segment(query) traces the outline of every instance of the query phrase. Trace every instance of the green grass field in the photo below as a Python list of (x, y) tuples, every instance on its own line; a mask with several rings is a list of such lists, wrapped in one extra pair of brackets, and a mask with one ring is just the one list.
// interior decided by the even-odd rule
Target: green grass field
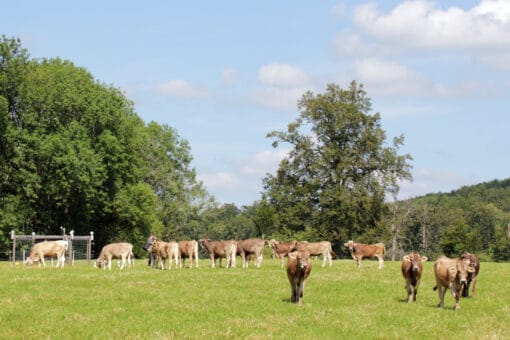
[(84, 262), (63, 269), (14, 266), (9, 262), (0, 262), (0, 338), (12, 339), (63, 338), (85, 339), (114, 338), (225, 338), (374, 339), (510, 339), (510, 263), (481, 263), (476, 298), (461, 298), (461, 310), (453, 311), (454, 298), (447, 293), (444, 310), (437, 308), (438, 296), (432, 289), (434, 282), (431, 262), (426, 262), (417, 303), (408, 304), (399, 262), (386, 261), (384, 270), (377, 270), (377, 261), (363, 261), (361, 270), (356, 269), (353, 260), (336, 260), (331, 267), (321, 268), (321, 261), (315, 261), (305, 289), (304, 304), (300, 306), (290, 303), (290, 289), (284, 269), (280, 268), (278, 261), (265, 258), (261, 268), (241, 269), (239, 261), (236, 269), (210, 268), (208, 260), (201, 260), (199, 269), (184, 268), (180, 270), (164, 271), (147, 268), (145, 260), (138, 260), (133, 269), (121, 271), (115, 266), (111, 271), (98, 269)]

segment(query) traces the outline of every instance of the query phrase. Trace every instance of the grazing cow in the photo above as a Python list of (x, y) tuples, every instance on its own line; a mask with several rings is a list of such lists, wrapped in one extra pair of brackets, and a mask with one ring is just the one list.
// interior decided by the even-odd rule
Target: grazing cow
[(271, 239), (268, 243), (269, 247), (273, 250), (274, 254), (280, 258), (281, 266), (283, 269), (284, 261), (284, 257), (288, 256), (288, 253), (294, 251), (296, 247), (297, 241), (287, 242), (280, 242), (274, 239)]
[(467, 277), (469, 272), (474, 272), (474, 268), (470, 266), (467, 262), (459, 258), (455, 259), (451, 259), (447, 257), (443, 256), (438, 258), (434, 264), (434, 270), (436, 281), (436, 285), (433, 289), (435, 290), (439, 288), (438, 292), (440, 301), (438, 307), (443, 308), (444, 306), (444, 296), (448, 288), (450, 288), (455, 299), (455, 305), (454, 309), (456, 310), (460, 309), (459, 299), (462, 288), (463, 285), (467, 283)]
[(67, 242), (65, 241), (42, 241), (44, 242), (37, 243), (32, 246), (29, 256), (24, 263), (27, 265), (31, 265), (35, 262), (39, 261), (39, 268), (42, 262), (43, 267), (46, 267), (44, 257), (57, 257), (57, 263), (56, 267), (64, 267), (64, 263), (66, 246)]
[(243, 264), (243, 268), (248, 268), (250, 262), (245, 260), (247, 256), (255, 256), (256, 260), (256, 267), (260, 268), (263, 257), (263, 252), (265, 241), (262, 239), (252, 238), (254, 239), (249, 239), (237, 241), (237, 253), (241, 256)]
[(132, 261), (126, 261), (132, 257), (132, 253), (133, 245), (130, 243), (120, 242), (122, 243), (113, 243), (105, 245), (102, 249), (96, 261), (98, 268), (106, 269), (107, 266), (110, 271), (112, 264), (112, 259), (121, 259), (121, 263), (120, 267), (121, 271), (126, 266), (126, 262), (130, 266)]
[(159, 261), (162, 270), (164, 270), (166, 265), (166, 260), (169, 259), (169, 264), (168, 269), (170, 270), (172, 267), (172, 263), (174, 260), (176, 269), (179, 268), (179, 254), (178, 243), (174, 241), (164, 242), (156, 239), (153, 243), (151, 251), (153, 256), (154, 261), (153, 266), (157, 267)]
[(200, 239), (199, 242), (201, 246), (207, 250), (211, 259), (211, 267), (215, 269), (215, 259), (218, 258), (220, 259), (220, 268), (221, 264), (222, 258), (226, 258), (227, 264), (227, 268), (231, 267), (235, 267), (236, 263), (235, 262), (237, 247), (237, 242), (233, 240), (229, 240), (225, 241), (224, 240), (218, 241), (213, 241), (209, 239)]
[(379, 269), (382, 269), (384, 267), (385, 247), (384, 243), (379, 243), (368, 245), (366, 244), (356, 243), (351, 240), (343, 245), (348, 248), (353, 258), (356, 262), (358, 268), (360, 268), (361, 263), (362, 259), (367, 257), (369, 258), (373, 257), (377, 257), (379, 262)]
[(181, 269), (184, 265), (185, 258), (189, 258), (190, 260), (190, 268), (192, 268), (193, 262), (194, 261), (195, 261), (195, 265), (197, 269), (199, 267), (198, 256), (198, 242), (195, 240), (191, 240), (189, 241), (179, 241), (178, 243), (179, 253), (179, 257), (181, 260), (180, 265)]
[(480, 269), (480, 265), (478, 257), (474, 254), (466, 252), (459, 257), (475, 270), (472, 272), (468, 272), (467, 283), (463, 286), (462, 293), (462, 297), (469, 297), (469, 287), (472, 281), (473, 284), (472, 289), (472, 296), (475, 297), (475, 292), (477, 277)]
[(317, 256), (322, 255), (323, 259), (322, 267), (325, 267), (326, 261), (329, 260), (330, 268), (332, 265), (332, 256), (337, 257), (336, 253), (332, 250), (331, 242), (327, 241), (315, 242), (302, 241), (297, 243), (296, 248), (299, 251), (305, 251), (309, 252), (310, 256)]
[(405, 255), (402, 262), (401, 269), (403, 275), (406, 281), (407, 299), (408, 302), (416, 301), (416, 297), (418, 290), (422, 273), (422, 262), (425, 262), (429, 259), (425, 256), (421, 256), (418, 252), (412, 252), (408, 255)]
[(309, 253), (305, 251), (304, 252), (298, 251), (295, 251), (288, 253), (287, 272), (287, 276), (289, 280), (291, 287), (291, 303), (297, 303), (302, 304), (305, 282), (311, 272), (312, 266)]

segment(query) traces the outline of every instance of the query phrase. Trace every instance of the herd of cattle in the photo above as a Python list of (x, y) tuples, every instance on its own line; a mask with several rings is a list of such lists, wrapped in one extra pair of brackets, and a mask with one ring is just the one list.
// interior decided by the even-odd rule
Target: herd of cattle
[[(190, 261), (189, 268), (198, 267), (198, 251), (199, 245), (207, 251), (210, 257), (212, 269), (216, 266), (216, 259), (221, 260), (225, 258), (227, 268), (236, 266), (236, 256), (241, 256), (243, 268), (247, 268), (252, 258), (256, 266), (260, 268), (266, 241), (259, 239), (216, 241), (208, 239), (166, 242), (156, 239), (151, 246), (147, 249), (154, 260), (152, 266), (165, 269), (167, 260), (169, 261), (168, 268), (182, 268), (187, 257)], [(305, 281), (310, 274), (312, 267), (311, 256), (323, 256), (322, 268), (328, 260), (331, 268), (333, 256), (337, 257), (329, 241), (315, 242), (298, 241), (282, 242), (272, 239), (266, 243), (272, 249), (273, 255), (279, 258), (282, 268), (284, 264), (284, 257), (288, 257), (286, 272), (291, 286), (291, 302), (302, 304)], [(465, 297), (469, 295), (469, 287), (472, 282), (472, 296), (475, 295), (476, 281), (480, 266), (477, 256), (470, 253), (465, 253), (458, 258), (454, 259), (443, 256), (437, 259), (434, 265), (434, 271), (436, 282), (434, 289), (439, 291), (439, 307), (444, 308), (444, 298), (446, 291), (450, 289), (455, 299), (455, 310), (460, 308), (459, 300), (461, 295)], [(401, 271), (406, 283), (407, 297), (408, 302), (416, 301), (416, 297), (420, 283), (422, 272), (422, 263), (429, 259), (416, 252), (412, 252), (402, 258)], [(30, 266), (36, 261), (45, 266), (45, 258), (57, 258), (57, 267), (64, 267), (65, 253), (68, 248), (67, 240), (58, 241), (46, 241), (34, 244), (25, 263)], [(131, 266), (133, 259), (133, 247), (131, 243), (122, 242), (108, 244), (103, 247), (95, 263), (98, 267), (111, 269), (113, 259), (120, 259), (119, 266), (121, 270), (127, 266)], [(360, 268), (362, 259), (378, 257), (379, 269), (384, 268), (385, 245), (381, 243), (368, 245), (351, 241), (344, 244), (348, 249), (358, 268)]]

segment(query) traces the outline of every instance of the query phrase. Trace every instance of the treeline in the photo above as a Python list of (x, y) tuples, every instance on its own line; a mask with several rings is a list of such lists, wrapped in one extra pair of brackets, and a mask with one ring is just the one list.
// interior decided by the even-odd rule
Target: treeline
[(115, 87), (98, 82), (87, 70), (60, 59), (31, 59), (19, 40), (3, 36), (0, 40), (0, 257), (7, 258), (10, 247), (10, 231), (15, 230), (17, 234), (61, 234), (61, 227), (79, 234), (95, 233), (95, 249), (114, 241), (129, 241), (135, 245), (135, 255), (145, 255), (141, 247), (149, 233), (153, 232), (163, 239), (242, 239), (252, 237), (276, 238), (280, 240), (330, 240), (339, 256), (349, 256), (343, 244), (350, 239), (363, 243), (385, 242), (390, 257), (397, 259), (410, 250), (417, 250), (431, 257), (442, 254), (456, 256), (465, 249), (497, 261), (510, 260), (510, 251), (506, 228), (510, 215), (510, 180), (463, 188), (449, 194), (436, 194), (389, 204), (386, 197), (398, 194), (400, 180), (410, 179), (410, 155), (398, 153), (405, 137), (399, 136), (388, 142), (378, 113), (372, 113), (371, 102), (362, 85), (353, 81), (345, 90), (331, 83), (323, 94), (305, 93), (298, 103), (299, 116), (283, 131), (270, 131), (267, 136), (276, 148), (283, 142), (291, 147), (290, 153), (280, 164), (277, 172), (262, 179), (264, 188), (261, 198), (250, 206), (238, 207), (233, 204), (219, 204), (204, 188), (191, 165), (192, 155), (188, 142), (171, 126), (143, 122), (134, 110), (132, 103)]

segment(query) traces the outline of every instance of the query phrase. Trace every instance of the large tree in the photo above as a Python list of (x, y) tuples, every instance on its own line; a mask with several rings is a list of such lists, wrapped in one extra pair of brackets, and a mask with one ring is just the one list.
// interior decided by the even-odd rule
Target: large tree
[(288, 125), (287, 131), (272, 131), (266, 136), (274, 139), (273, 147), (277, 147), (281, 143), (288, 143), (293, 147), (286, 158), (281, 162), (275, 175), (269, 175), (264, 179), (265, 195), (278, 212), (280, 224), (278, 231), (284, 234), (286, 230), (301, 238), (316, 239), (325, 238), (339, 243), (352, 238), (359, 240), (374, 241), (381, 238), (381, 232), (378, 225), (385, 207), (385, 193), (398, 191), (398, 180), (410, 178), (410, 166), (408, 162), (412, 157), (407, 154), (399, 154), (399, 148), (404, 142), (403, 136), (395, 137), (391, 146), (386, 143), (386, 134), (381, 125), (379, 113), (371, 114), (371, 103), (362, 85), (353, 81), (346, 90), (334, 84), (329, 84), (325, 93), (316, 94), (309, 92), (305, 93), (298, 103), (299, 117)]

